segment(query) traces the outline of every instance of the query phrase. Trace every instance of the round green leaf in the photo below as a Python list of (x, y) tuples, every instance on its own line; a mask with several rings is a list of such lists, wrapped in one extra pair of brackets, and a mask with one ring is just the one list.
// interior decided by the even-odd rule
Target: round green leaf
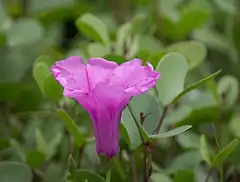
[(193, 171), (187, 170), (181, 170), (177, 172), (174, 176), (174, 182), (192, 182), (196, 181), (194, 179), (194, 175)]
[(237, 78), (233, 77), (235, 76), (228, 75), (224, 75), (226, 76), (222, 77), (218, 83), (217, 88), (219, 95), (222, 96), (222, 101), (224, 104), (225, 105), (229, 107), (233, 106), (236, 101), (237, 101), (239, 93), (239, 84)]
[(32, 174), (31, 170), (27, 165), (23, 164), (24, 163), (5, 161), (7, 162), (0, 162), (0, 181), (3, 182), (32, 182), (33, 175)]
[(86, 13), (77, 19), (76, 22), (77, 28), (86, 36), (91, 38), (96, 41), (100, 42), (106, 45), (110, 44), (109, 43), (109, 33), (107, 28), (101, 19), (100, 19), (92, 14), (88, 13)]
[(176, 139), (177, 141), (180, 145), (181, 146), (184, 148), (191, 149), (198, 149), (200, 146), (200, 136), (198, 134), (191, 132), (186, 132), (182, 134), (177, 136)]
[(178, 42), (173, 44), (168, 47), (167, 48), (167, 52), (177, 52), (183, 55), (187, 58), (190, 68), (191, 69), (196, 67), (202, 63), (205, 59), (206, 58), (207, 50), (204, 44), (200, 42), (194, 41), (181, 41), (183, 42)]
[(41, 167), (43, 164), (45, 160), (45, 155), (41, 152), (37, 150), (33, 150), (29, 152), (26, 159), (26, 163), (32, 167), (35, 168)]
[(151, 176), (151, 181), (154, 182), (161, 182), (159, 181), (164, 182), (172, 182), (172, 181), (169, 177), (162, 173), (153, 173)]
[(95, 173), (91, 171), (81, 169), (77, 171), (76, 170), (74, 181), (81, 182), (105, 182), (105, 179), (96, 173)]
[(158, 95), (159, 98), (163, 104), (163, 105), (167, 105), (170, 104), (173, 99), (182, 91), (183, 91), (184, 85), (184, 81), (188, 71), (189, 66), (187, 61), (184, 56), (178, 53), (170, 53), (163, 56), (163, 57), (160, 61), (156, 69), (161, 75), (161, 77), (157, 82), (157, 89), (159, 94)]
[(236, 113), (238, 114), (233, 115), (230, 121), (230, 128), (232, 132), (236, 137), (240, 137), (240, 114)]
[(39, 41), (43, 36), (44, 30), (40, 23), (35, 20), (27, 19), (22, 19), (13, 24), (10, 29), (6, 32), (7, 36), (7, 41), (9, 46), (17, 46), (22, 45), (35, 43)]

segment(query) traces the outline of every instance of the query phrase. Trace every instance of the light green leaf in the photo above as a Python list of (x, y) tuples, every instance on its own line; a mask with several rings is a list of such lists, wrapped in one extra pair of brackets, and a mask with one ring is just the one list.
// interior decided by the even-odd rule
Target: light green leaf
[(29, 19), (21, 19), (13, 24), (10, 29), (6, 32), (7, 36), (7, 41), (9, 46), (17, 46), (35, 43), (41, 40), (43, 36), (44, 30), (40, 23), (35, 20)]
[(88, 46), (88, 53), (89, 57), (103, 57), (108, 54), (109, 50), (101, 44), (96, 42), (92, 43), (91, 42)]
[(96, 173), (94, 173), (94, 172), (82, 169), (81, 169), (77, 171), (76, 172), (74, 181), (81, 182), (105, 182), (105, 179)]
[(45, 158), (49, 158), (51, 150), (48, 145), (44, 137), (43, 136), (42, 132), (37, 128), (35, 132), (35, 138), (37, 146), (37, 149), (41, 152), (47, 157)]
[(169, 177), (162, 173), (154, 173), (150, 176), (152, 177), (150, 178), (152, 182), (161, 182), (159, 181), (164, 182), (172, 182), (172, 181)]
[[(144, 138), (144, 139), (148, 140), (148, 133), (152, 133), (155, 129), (157, 126), (160, 116), (161, 112), (160, 107), (155, 98), (149, 94), (144, 94), (135, 97), (131, 100), (130, 105), (133, 111), (134, 115), (138, 121), (137, 125), (138, 124)], [(126, 107), (123, 112), (122, 119), (122, 121), (121, 121), (125, 128), (128, 135), (128, 137), (125, 136), (126, 142), (129, 142), (129, 148), (134, 149), (135, 149), (140, 146), (142, 142), (139, 133), (138, 129), (134, 120), (128, 108), (129, 107)], [(140, 115), (141, 111), (144, 115), (148, 115), (145, 119), (143, 125), (143, 127), (140, 123)]]
[(85, 143), (85, 138), (84, 136), (80, 131), (75, 121), (63, 110), (57, 110), (56, 113), (64, 122), (65, 126), (68, 130), (74, 137), (75, 141), (79, 148), (80, 147)]
[(222, 103), (228, 107), (232, 107), (234, 105), (238, 98), (239, 94), (239, 84), (237, 78), (233, 77), (235, 76), (228, 75), (226, 75), (220, 79), (217, 85), (217, 89), (219, 94), (222, 98)]
[(183, 55), (187, 58), (190, 68), (191, 69), (196, 67), (202, 63), (205, 59), (206, 58), (207, 50), (204, 44), (200, 42), (194, 41), (183, 41), (181, 42), (177, 42), (173, 44), (166, 48), (166, 51), (169, 52), (177, 52)]
[(50, 75), (46, 78), (46, 79), (44, 83), (44, 90), (45, 96), (50, 98), (55, 101), (59, 101), (63, 96), (63, 87), (57, 82), (52, 74)]
[(117, 54), (122, 55), (123, 55), (125, 50), (124, 50), (126, 45), (127, 45), (126, 43), (128, 39), (131, 35), (132, 25), (131, 23), (126, 23), (124, 24), (118, 29), (116, 37), (117, 41), (116, 43), (117, 49)]
[(239, 143), (239, 140), (237, 139), (235, 139), (233, 140), (218, 153), (213, 159), (212, 166), (215, 167), (219, 166), (219, 165), (223, 164), (223, 163), (232, 153), (235, 149)]
[(234, 1), (217, 0), (214, 0), (214, 1), (218, 7), (219, 8), (227, 13), (231, 14), (233, 15), (237, 13), (237, 8), (234, 4)]
[(18, 142), (19, 141), (14, 140), (16, 139), (11, 139), (10, 141), (11, 145), (16, 152), (20, 160), (23, 162), (26, 160), (26, 156), (22, 148)]
[(231, 131), (236, 137), (240, 137), (240, 114), (238, 113), (237, 113), (233, 115), (230, 121), (230, 122), (229, 126)]
[(210, 156), (208, 151), (207, 142), (205, 136), (206, 135), (202, 135), (200, 140), (201, 146), (200, 150), (202, 157), (209, 165), (210, 167), (211, 165), (211, 161)]
[(42, 166), (45, 161), (45, 157), (44, 153), (41, 152), (37, 150), (33, 150), (29, 152), (26, 159), (26, 163), (30, 166), (34, 168), (37, 168)]
[(172, 105), (174, 102), (175, 102), (187, 93), (203, 84), (210, 80), (214, 78), (219, 74), (220, 74), (221, 70), (220, 70), (216, 72), (207, 77), (204, 78), (192, 84), (185, 89), (174, 98), (171, 102)]
[(184, 83), (185, 78), (187, 74), (189, 66), (187, 61), (184, 56), (178, 53), (170, 53), (163, 56), (163, 57), (160, 61), (156, 69), (161, 75), (161, 78), (157, 80), (157, 84), (156, 86), (159, 93), (159, 98), (163, 104), (163, 105), (167, 105), (170, 104), (173, 99), (183, 91)]
[(33, 176), (30, 168), (26, 165), (22, 163), (9, 161), (4, 161), (0, 162), (0, 181), (3, 182), (32, 182)]
[(101, 19), (100, 19), (92, 14), (88, 13), (84, 14), (76, 20), (76, 24), (78, 29), (86, 36), (91, 38), (94, 40), (104, 44), (104, 45), (108, 46), (109, 44), (109, 33), (106, 26)]
[(155, 139), (163, 139), (175, 136), (180, 134), (186, 131), (192, 127), (191, 125), (183, 125), (185, 126), (181, 126), (177, 128), (175, 128), (171, 130), (166, 132), (160, 133), (157, 135), (152, 135), (151, 134), (150, 139), (154, 140)]
[(45, 94), (45, 87), (44, 89), (45, 82), (50, 72), (49, 73), (49, 69), (47, 63), (43, 62), (38, 62), (34, 64), (33, 69), (33, 76), (37, 83), (39, 88), (41, 91), (44, 96)]
[(182, 134), (177, 136), (176, 139), (176, 140), (181, 147), (188, 149), (199, 149), (200, 147), (200, 136), (197, 134), (192, 132), (188, 132), (188, 131)]

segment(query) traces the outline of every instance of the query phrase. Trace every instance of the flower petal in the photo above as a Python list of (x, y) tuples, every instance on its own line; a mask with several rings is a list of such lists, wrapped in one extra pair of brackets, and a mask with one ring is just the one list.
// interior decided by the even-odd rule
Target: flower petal
[(114, 77), (111, 79), (114, 84), (118, 84), (122, 86), (126, 93), (131, 94), (132, 96), (144, 93), (150, 88), (152, 88), (156, 83), (156, 81), (160, 76), (159, 72), (155, 72), (151, 64), (147, 62), (147, 66), (141, 66), (141, 60), (137, 59), (134, 59), (130, 61), (121, 65), (114, 70)]
[(89, 80), (89, 84), (90, 84), (92, 90), (99, 82), (103, 82), (107, 80), (112, 73), (113, 69), (117, 67), (118, 65), (114, 62), (108, 61), (102, 58), (89, 58), (87, 64), (87, 68)]
[(73, 56), (65, 60), (60, 61), (55, 64), (57, 65), (52, 66), (50, 69), (53, 74), (55, 78), (64, 88), (64, 95), (66, 96), (75, 98), (78, 94), (82, 94), (87, 93), (89, 92), (89, 88), (88, 83), (86, 72), (86, 67), (82, 62), (81, 58), (77, 56)]

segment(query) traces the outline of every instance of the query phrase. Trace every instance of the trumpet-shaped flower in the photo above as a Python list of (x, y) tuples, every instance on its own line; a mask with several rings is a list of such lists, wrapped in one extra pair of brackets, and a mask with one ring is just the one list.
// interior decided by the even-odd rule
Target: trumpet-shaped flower
[(87, 64), (82, 63), (81, 57), (74, 56), (58, 62), (50, 68), (56, 80), (64, 87), (64, 95), (75, 99), (87, 110), (93, 121), (95, 138), (96, 138), (96, 149), (99, 154), (104, 154), (111, 158), (117, 154), (119, 149), (119, 131), (121, 115), (122, 111), (128, 103), (132, 96), (142, 94), (147, 92), (147, 90), (155, 86), (156, 80), (160, 77), (159, 73), (154, 71), (150, 63), (145, 66), (142, 66), (142, 61), (138, 59), (134, 59), (128, 62), (118, 65), (114, 62), (108, 61), (102, 58), (89, 58)]

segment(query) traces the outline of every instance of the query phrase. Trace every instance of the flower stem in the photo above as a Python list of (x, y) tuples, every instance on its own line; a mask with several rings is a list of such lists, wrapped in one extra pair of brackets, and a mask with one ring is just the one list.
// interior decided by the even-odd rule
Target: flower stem
[(106, 176), (106, 182), (111, 182), (111, 168), (110, 166)]

